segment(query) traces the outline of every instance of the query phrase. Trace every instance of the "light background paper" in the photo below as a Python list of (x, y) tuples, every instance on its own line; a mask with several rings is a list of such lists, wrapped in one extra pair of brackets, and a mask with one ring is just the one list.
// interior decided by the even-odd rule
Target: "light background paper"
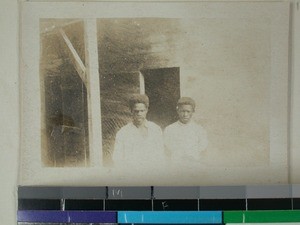
[[(1, 222), (10, 225), (16, 224), (16, 192), (19, 161), (19, 130), (20, 132), (19, 114), (20, 110), (19, 105), (18, 52), (18, 5), (17, 1), (5, 0), (0, 1), (0, 21), (1, 33), (0, 37), (1, 61), (0, 60), (1, 68), (0, 75), (1, 83), (1, 98), (2, 106), (0, 111), (1, 113), (1, 155), (0, 159), (1, 165), (1, 190), (0, 194), (1, 198), (0, 215), (6, 215), (1, 217)], [(290, 55), (291, 59), (290, 63), (291, 67), (291, 98), (290, 111), (291, 115), (290, 126), (290, 136), (289, 169), (290, 173), (289, 182), (294, 183), (300, 183), (300, 166), (299, 162), (300, 158), (300, 141), (299, 137), (300, 131), (300, 43), (300, 20), (299, 1), (291, 1), (292, 5), (292, 15), (291, 19), (292, 23)]]
[[(130, 3), (104, 2), (99, 4), (95, 3), (24, 3), (21, 10), (22, 26), (21, 54), (22, 98), (22, 128), (20, 184), (25, 185), (179, 185), (213, 185), (277, 183), (286, 183), (288, 179), (287, 150), (288, 58), (288, 3), (215, 3)], [(145, 172), (131, 168), (114, 169), (104, 167), (100, 164), (101, 146), (100, 142), (93, 142), (91, 152), (91, 167), (83, 168), (45, 168), (41, 162), (41, 115), (42, 101), (39, 74), (39, 54), (41, 50), (39, 43), (39, 18), (137, 18), (139, 17), (180, 18), (184, 36), (182, 41), (178, 41), (177, 45), (183, 45), (170, 66), (180, 66), (182, 96), (193, 96), (198, 104), (205, 121), (211, 137), (211, 149), (206, 150), (215, 154), (210, 157), (211, 165), (196, 165), (191, 168), (187, 165), (180, 168), (170, 167)], [(269, 160), (265, 160), (263, 164), (256, 164), (252, 148), (258, 148), (261, 152), (269, 148)], [(93, 141), (99, 140), (99, 134), (91, 133)], [(92, 114), (92, 126), (99, 126), (97, 122), (93, 121), (96, 117)], [(248, 143), (250, 138), (254, 139), (256, 134), (257, 143)], [(97, 101), (92, 100), (92, 104), (97, 108)], [(196, 111), (195, 116), (196, 121), (200, 119)], [(236, 105), (228, 101), (237, 101)], [(237, 108), (232, 108), (227, 105), (232, 105)], [(256, 160), (260, 160), (261, 154)]]

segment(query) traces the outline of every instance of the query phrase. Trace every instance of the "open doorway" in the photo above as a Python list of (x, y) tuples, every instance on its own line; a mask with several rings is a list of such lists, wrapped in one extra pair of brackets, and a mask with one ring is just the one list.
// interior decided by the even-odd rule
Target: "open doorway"
[(180, 67), (173, 67), (171, 68), (165, 68), (153, 69), (141, 70), (141, 74), (142, 74), (144, 78), (145, 92), (148, 96), (150, 101), (150, 105), (147, 117), (149, 120), (154, 122), (159, 125), (163, 128), (177, 120), (176, 106), (177, 102), (180, 97)]

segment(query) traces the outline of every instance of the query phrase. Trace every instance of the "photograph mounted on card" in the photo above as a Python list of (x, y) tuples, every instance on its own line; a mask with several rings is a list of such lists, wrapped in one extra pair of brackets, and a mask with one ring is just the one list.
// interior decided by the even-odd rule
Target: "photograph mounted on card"
[(22, 114), (20, 184), (25, 185), (170, 185), (214, 185), (286, 183), (288, 178), (287, 142), (288, 104), (288, 71), (289, 3), (277, 2), (260, 3), (256, 2), (106, 2), (21, 2), (20, 61)]

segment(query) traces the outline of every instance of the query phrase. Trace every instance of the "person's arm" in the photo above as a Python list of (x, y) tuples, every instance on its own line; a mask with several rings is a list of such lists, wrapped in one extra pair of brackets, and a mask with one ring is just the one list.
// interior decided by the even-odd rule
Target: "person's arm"
[(122, 138), (122, 134), (119, 130), (119, 132), (117, 132), (115, 140), (113, 155), (113, 161), (115, 165), (118, 165), (124, 157), (123, 158), (124, 154), (123, 148), (124, 149), (123, 145), (124, 145)]
[(168, 127), (164, 130), (163, 134), (164, 150), (164, 152), (168, 160), (170, 160), (172, 156), (171, 145), (172, 138), (171, 137), (170, 132), (168, 128)]
[(205, 153), (208, 146), (208, 139), (206, 130), (202, 127), (200, 125), (199, 134), (199, 141), (198, 146), (199, 144), (199, 150), (200, 154), (204, 155), (203, 154)]
[(158, 135), (157, 140), (157, 145), (160, 150), (164, 150), (164, 148), (163, 135), (162, 131), (160, 127), (158, 127), (158, 132), (157, 130)]
[(199, 159), (200, 161), (204, 159), (206, 157), (207, 151), (206, 151), (208, 144), (207, 132), (206, 131), (203, 127), (200, 127), (199, 132)]

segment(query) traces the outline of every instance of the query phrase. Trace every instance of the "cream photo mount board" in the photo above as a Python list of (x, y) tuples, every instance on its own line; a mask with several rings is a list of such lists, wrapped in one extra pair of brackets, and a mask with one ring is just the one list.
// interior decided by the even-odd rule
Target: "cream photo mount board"
[[(20, 63), (22, 126), (21, 130), (20, 167), (19, 185), (24, 185), (125, 186), (166, 185), (170, 186), (211, 185), (275, 184), (288, 182), (288, 161), (289, 25), (289, 2), (32, 2), (20, 2)], [(148, 109), (143, 103), (143, 112), (147, 119), (140, 130), (131, 121), (136, 119), (128, 103), (131, 98), (140, 94), (147, 94), (150, 101)], [(195, 110), (189, 100), (177, 108), (177, 102), (180, 97), (189, 97), (194, 100)], [(191, 108), (186, 125), (181, 112), (186, 105)]]

